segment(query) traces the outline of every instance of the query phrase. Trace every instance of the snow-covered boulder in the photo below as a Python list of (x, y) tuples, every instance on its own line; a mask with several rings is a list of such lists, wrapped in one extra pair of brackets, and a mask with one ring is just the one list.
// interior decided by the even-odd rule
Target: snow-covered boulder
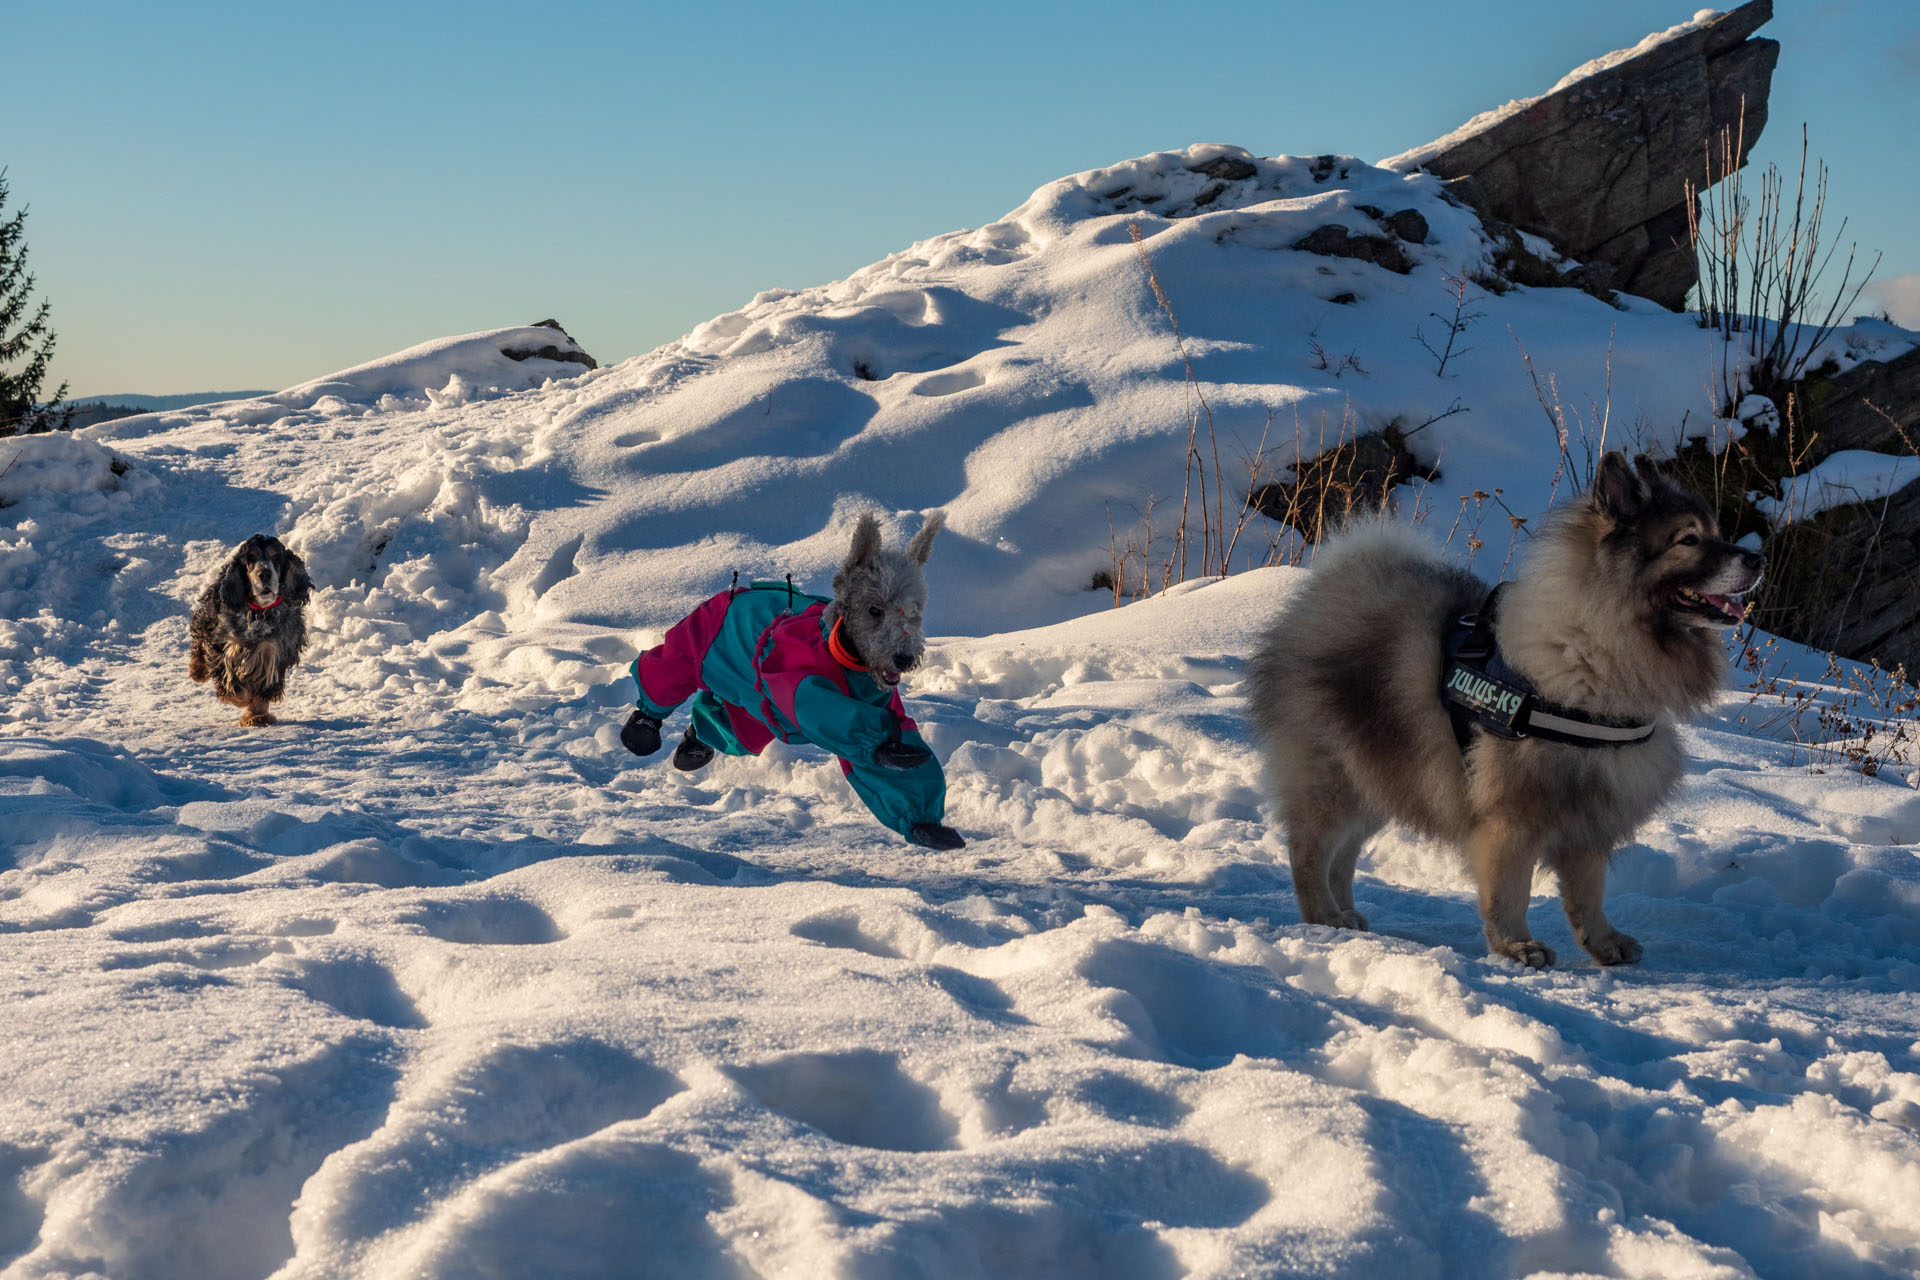
[(64, 432), (48, 433), (0, 439), (0, 506), (11, 506), (34, 494), (66, 495), (100, 493), (117, 488), (131, 465), (127, 459), (93, 441)]

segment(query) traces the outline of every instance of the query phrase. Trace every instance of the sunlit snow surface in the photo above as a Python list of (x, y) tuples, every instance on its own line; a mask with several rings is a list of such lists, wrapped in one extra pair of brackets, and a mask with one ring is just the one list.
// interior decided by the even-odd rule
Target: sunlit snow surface
[[(1812, 772), (1787, 727), (1740, 687), (1693, 731), (1686, 792), (1616, 860), (1608, 910), (1648, 947), (1642, 965), (1602, 972), (1579, 953), (1543, 876), (1532, 923), (1564, 963), (1541, 974), (1486, 958), (1468, 883), (1446, 852), (1388, 834), (1361, 864), (1368, 936), (1301, 926), (1241, 715), (1244, 656), (1301, 571), (1260, 568), (1112, 611), (1088, 583), (1152, 493), (1170, 530), (1188, 421), (1185, 367), (1126, 228), (1138, 224), (1235, 468), (1256, 442), (1467, 407), (1420, 437), (1445, 478), (1409, 494), (1439, 541), (1475, 487), (1537, 517), (1561, 461), (1519, 350), (1561, 401), (1650, 443), (1712, 415), (1717, 352), (1688, 318), (1551, 289), (1491, 297), (1445, 380), (1412, 334), (1448, 307), (1442, 275), (1478, 266), (1485, 242), (1429, 182), (1347, 161), (1260, 160), (1256, 177), (1217, 184), (1187, 167), (1245, 154), (1218, 147), (1164, 154), (1052, 184), (999, 224), (926, 242), (827, 288), (767, 295), (660, 351), (599, 372), (498, 356), (523, 329), (438, 342), (268, 398), (120, 421), (24, 457), (42, 479), (0, 510), (0, 1265), (8, 1276), (1160, 1277), (1314, 1275), (1909, 1276), (1920, 1263), (1920, 797), (1902, 773)], [(962, 853), (914, 850), (870, 819), (820, 752), (787, 747), (687, 776), (619, 749), (632, 653), (737, 570), (825, 590), (855, 514), (876, 506), (897, 538), (937, 507), (953, 517), (928, 568), (936, 642), (907, 699), (946, 765)], [(187, 606), (231, 545), (257, 530), (285, 536), (314, 568), (313, 646), (272, 729), (249, 731), (184, 674)], [(1407, 276), (1286, 248), (1317, 225), (1375, 226), (1358, 205), (1421, 209), (1433, 232)], [(1898, 352), (1912, 338), (1882, 327), (1836, 335), (1837, 359)], [(1493, 516), (1475, 567), (1497, 574), (1512, 526)], [(1366, 370), (1315, 369), (1311, 343)]]

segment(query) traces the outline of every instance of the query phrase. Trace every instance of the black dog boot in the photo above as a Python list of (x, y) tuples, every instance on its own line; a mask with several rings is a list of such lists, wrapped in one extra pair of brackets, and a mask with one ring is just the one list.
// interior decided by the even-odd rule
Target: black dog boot
[(909, 833), (909, 839), (915, 844), (939, 851), (957, 850), (965, 847), (965, 840), (952, 828), (936, 822), (924, 822), (913, 825)]
[(675, 749), (672, 759), (673, 768), (683, 771), (695, 771), (704, 767), (712, 761), (716, 753), (715, 748), (699, 740), (689, 725), (681, 742)]
[(645, 757), (659, 750), (661, 746), (661, 721), (636, 708), (620, 731), (620, 739), (623, 746), (636, 756)]

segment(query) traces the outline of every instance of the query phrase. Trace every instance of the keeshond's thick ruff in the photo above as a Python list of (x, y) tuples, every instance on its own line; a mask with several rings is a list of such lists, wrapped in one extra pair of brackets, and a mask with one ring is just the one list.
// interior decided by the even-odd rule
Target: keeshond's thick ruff
[(1300, 912), (1305, 922), (1365, 929), (1351, 894), (1356, 861), (1365, 842), (1389, 819), (1464, 849), (1478, 885), (1480, 911), (1491, 951), (1534, 967), (1553, 963), (1553, 952), (1530, 936), (1525, 917), (1536, 863), (1554, 867), (1574, 936), (1602, 965), (1638, 960), (1642, 947), (1610, 924), (1601, 903), (1610, 854), (1673, 792), (1682, 767), (1673, 721), (1704, 708), (1721, 685), (1727, 661), (1721, 634), (1745, 612), (1737, 599), (1759, 580), (1760, 558), (1720, 538), (1710, 509), (1644, 461), (1604, 454), (1590, 490), (1539, 530), (1520, 575), (1501, 590), (1495, 631), (1500, 656), (1547, 700), (1600, 717), (1651, 725), (1651, 735), (1629, 745), (1581, 746), (1535, 738), (1506, 739), (1477, 724), (1461, 749), (1441, 695), (1444, 634), (1455, 618), (1480, 610), (1489, 589), (1412, 532), (1380, 523), (1353, 527), (1322, 550), (1308, 582), (1277, 619), (1250, 664), (1250, 714), (1280, 807)]

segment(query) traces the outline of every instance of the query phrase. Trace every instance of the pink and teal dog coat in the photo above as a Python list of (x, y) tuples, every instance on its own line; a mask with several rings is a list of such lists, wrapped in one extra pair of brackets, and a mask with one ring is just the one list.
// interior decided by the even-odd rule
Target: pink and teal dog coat
[(905, 836), (918, 823), (940, 823), (944, 817), (945, 777), (937, 757), (905, 771), (876, 765), (874, 751), (891, 740), (925, 746), (897, 691), (837, 655), (823, 616), (828, 599), (792, 591), (786, 583), (754, 582), (750, 587), (715, 595), (669, 629), (661, 644), (640, 654), (630, 668), (639, 688), (638, 709), (661, 721), (690, 698), (694, 736), (728, 755), (757, 755), (773, 740), (811, 743), (836, 755), (853, 789), (880, 822)]

